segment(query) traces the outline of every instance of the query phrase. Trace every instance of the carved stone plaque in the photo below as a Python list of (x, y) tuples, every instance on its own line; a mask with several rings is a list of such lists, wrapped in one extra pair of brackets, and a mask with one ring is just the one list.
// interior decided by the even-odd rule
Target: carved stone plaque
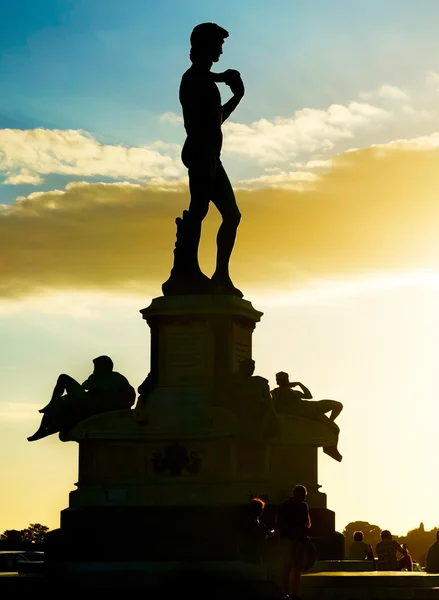
[(233, 346), (232, 347), (233, 354), (232, 359), (232, 372), (237, 372), (240, 363), (243, 359), (251, 357), (251, 351), (252, 333), (251, 329), (238, 323), (233, 323), (232, 335), (233, 337), (232, 342)]
[(162, 358), (159, 371), (164, 378), (160, 377), (160, 383), (173, 386), (197, 386), (208, 383), (213, 379), (213, 335), (208, 323), (189, 322), (189, 323), (167, 325), (163, 332), (162, 345)]

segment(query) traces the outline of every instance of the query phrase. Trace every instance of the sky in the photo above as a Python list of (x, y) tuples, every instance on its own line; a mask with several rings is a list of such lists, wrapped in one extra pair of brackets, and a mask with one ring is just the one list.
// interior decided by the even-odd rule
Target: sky
[[(427, 529), (439, 526), (437, 463), (437, 365), (439, 357), (439, 54), (436, 47), (439, 4), (434, 0), (291, 0), (261, 1), (161, 0), (3, 0), (0, 10), (0, 451), (0, 530), (24, 528), (33, 521), (55, 528), (77, 476), (77, 446), (52, 436), (31, 445), (26, 439), (39, 425), (38, 409), (47, 403), (57, 376), (66, 372), (81, 381), (91, 373), (93, 357), (106, 353), (136, 388), (149, 372), (149, 329), (138, 312), (158, 296), (172, 266), (176, 217), (188, 206), (187, 174), (179, 158), (184, 135), (178, 91), (181, 76), (189, 66), (189, 34), (197, 23), (213, 20), (230, 31), (216, 70), (239, 69), (247, 94), (224, 126), (223, 163), (233, 184), (242, 216), (231, 264), (232, 281), (264, 316), (253, 334), (256, 371), (275, 385), (275, 373), (282, 370), (309, 387), (315, 399), (333, 398), (343, 402), (339, 448), (344, 458), (339, 464), (319, 451), (319, 480), (340, 531), (350, 521), (364, 520), (403, 535), (423, 521)], [(212, 207), (203, 226), (200, 263), (207, 274), (213, 273), (218, 215)], [(224, 102), (231, 94), (220, 83)]]

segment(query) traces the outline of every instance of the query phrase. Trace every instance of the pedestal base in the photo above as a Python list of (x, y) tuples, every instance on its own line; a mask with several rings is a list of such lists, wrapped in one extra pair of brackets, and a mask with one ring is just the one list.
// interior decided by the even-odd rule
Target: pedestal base
[(274, 528), (278, 506), (299, 482), (307, 487), (312, 524), (310, 534), (315, 543), (318, 557), (330, 559), (343, 558), (344, 540), (335, 530), (334, 513), (326, 508), (326, 496), (319, 491), (317, 472), (317, 452), (319, 447), (336, 444), (336, 433), (324, 425), (298, 417), (279, 416), (277, 432), (254, 437), (243, 426), (243, 411), (235, 410), (230, 398), (230, 380), (243, 359), (251, 358), (252, 331), (261, 314), (246, 301), (228, 296), (177, 296), (156, 299), (141, 313), (151, 328), (151, 368), (142, 402), (133, 410), (101, 414), (81, 423), (62, 439), (79, 442), (79, 476), (76, 490), (70, 493), (69, 508), (61, 513), (61, 528), (46, 536), (45, 558), (53, 582), (59, 573), (74, 586), (108, 586), (112, 589), (121, 582), (124, 590), (129, 582), (145, 591), (172, 590), (181, 596), (181, 587), (192, 600), (199, 591), (203, 598), (211, 598), (214, 589), (221, 589), (222, 597), (238, 590), (255, 598), (259, 588), (268, 597), (279, 592), (270, 582), (274, 571), (283, 565), (275, 540), (252, 541), (249, 537), (248, 501), (258, 496), (268, 502), (262, 519), (270, 530)]

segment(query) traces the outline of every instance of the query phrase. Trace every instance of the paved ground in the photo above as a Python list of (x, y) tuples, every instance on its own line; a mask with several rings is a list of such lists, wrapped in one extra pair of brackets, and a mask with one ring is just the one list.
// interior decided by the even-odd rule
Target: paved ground
[(351, 572), (341, 572), (323, 572), (304, 575), (302, 579), (302, 594), (303, 599), (335, 600), (439, 600), (439, 574), (429, 574), (422, 572), (379, 572), (373, 571)]
[[(302, 577), (302, 584), (301, 599), (306, 600), (439, 600), (439, 574), (429, 574), (421, 572), (378, 572), (365, 571), (361, 572), (325, 572), (308, 574)], [(11, 597), (19, 598), (44, 596), (48, 598), (45, 577), (35, 574), (0, 573), (0, 597), (5, 599)], [(242, 600), (246, 600), (248, 594), (242, 589), (216, 593), (220, 590), (211, 590), (206, 593), (206, 600), (218, 599), (233, 600), (236, 596)], [(259, 600), (279, 598), (279, 594), (274, 594), (264, 584), (256, 583), (248, 596)], [(52, 597), (65, 599), (70, 597), (69, 590), (60, 585)], [(184, 591), (184, 596), (191, 600), (191, 593), (180, 589), (178, 596)], [(111, 572), (106, 574), (106, 578), (112, 579)], [(165, 596), (159, 595), (160, 600), (166, 600)], [(95, 587), (92, 592), (99, 591), (99, 587)], [(148, 595), (148, 599), (152, 600), (153, 595)]]

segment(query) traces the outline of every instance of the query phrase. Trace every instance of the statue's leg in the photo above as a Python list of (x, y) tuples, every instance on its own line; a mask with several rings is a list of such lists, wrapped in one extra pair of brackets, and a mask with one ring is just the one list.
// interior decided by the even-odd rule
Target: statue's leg
[(83, 398), (87, 397), (87, 392), (83, 388), (80, 383), (73, 378), (67, 375), (63, 375), (64, 381), (63, 379), (65, 391), (69, 396), (80, 398)]
[(343, 409), (343, 403), (333, 400), (325, 399), (323, 400), (315, 401), (315, 404), (322, 413), (326, 413), (330, 412), (329, 419), (333, 422), (340, 413)]
[(331, 410), (326, 403), (326, 401), (301, 400), (296, 403), (294, 413), (300, 416), (320, 422), (338, 432), (339, 430), (337, 424), (330, 420), (328, 416), (325, 413)]
[(211, 194), (213, 176), (212, 167), (206, 162), (189, 169), (189, 186), (191, 198), (187, 217), (188, 227), (190, 230), (190, 237), (187, 241), (187, 256), (188, 260), (187, 265), (190, 271), (197, 273), (201, 273), (198, 258), (198, 252), (201, 235), (202, 223), (208, 212)]
[(65, 393), (79, 398), (85, 396), (86, 392), (78, 382), (70, 376), (65, 374), (61, 374), (58, 378), (51, 397), (50, 403), (38, 412), (45, 413), (50, 404), (60, 398)]
[(323, 452), (337, 461), (340, 462), (342, 461), (342, 456), (339, 451), (336, 444), (332, 446), (328, 446), (323, 448)]
[(38, 430), (31, 436), (27, 438), (29, 442), (30, 441), (35, 441), (43, 438), (56, 432), (56, 430), (52, 425), (52, 421), (51, 417), (50, 412), (43, 414), (42, 420)]
[(242, 292), (235, 287), (232, 282), (229, 273), (229, 264), (231, 255), (235, 242), (238, 227), (241, 219), (241, 215), (237, 205), (234, 193), (228, 177), (220, 160), (217, 163), (215, 180), (212, 193), (212, 200), (219, 211), (223, 220), (218, 232), (217, 239), (217, 255), (216, 270), (212, 277), (212, 281), (218, 286), (220, 292), (235, 295), (241, 297), (243, 296)]
[(214, 158), (208, 156), (199, 158), (191, 157), (190, 163), (185, 163), (188, 167), (190, 196), (191, 196), (189, 209), (183, 213), (183, 218), (177, 218), (177, 239), (174, 252), (174, 263), (169, 279), (162, 285), (163, 295), (195, 294), (209, 294), (215, 291), (212, 283), (208, 277), (201, 272), (198, 260), (198, 251), (201, 234), (202, 223), (208, 211), (212, 188), (215, 175), (215, 167)]
[[(327, 418), (331, 424), (331, 426), (337, 430), (337, 434), (339, 430), (338, 426), (334, 423), (334, 419), (339, 415), (343, 408), (342, 403), (334, 400), (324, 399), (326, 400), (322, 400), (314, 402), (317, 409), (323, 414), (331, 412), (329, 418), (325, 416), (326, 420)], [(328, 455), (339, 462), (343, 459), (338, 449), (338, 442), (337, 444), (323, 448), (323, 451)]]

